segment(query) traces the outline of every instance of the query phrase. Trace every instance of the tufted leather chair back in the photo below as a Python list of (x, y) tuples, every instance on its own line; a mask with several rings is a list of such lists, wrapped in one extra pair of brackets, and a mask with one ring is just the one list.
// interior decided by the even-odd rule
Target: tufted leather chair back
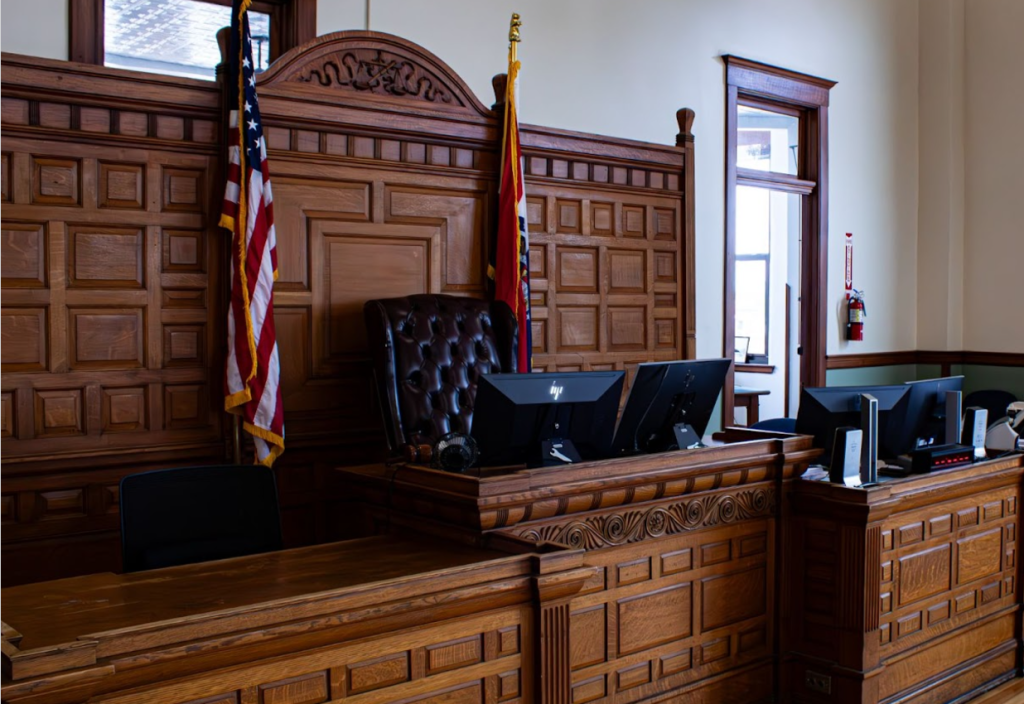
[(405, 445), (432, 444), (448, 432), (469, 432), (479, 377), (483, 374), (516, 372), (517, 324), (509, 307), (505, 303), (437, 294), (422, 294), (398, 298), (368, 301), (363, 308), (379, 398), (382, 405), (388, 442), (392, 453), (399, 453)]

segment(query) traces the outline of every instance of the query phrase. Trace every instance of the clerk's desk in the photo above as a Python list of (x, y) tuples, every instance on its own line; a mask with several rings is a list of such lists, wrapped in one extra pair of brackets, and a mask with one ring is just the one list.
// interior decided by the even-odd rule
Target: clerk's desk
[[(1024, 460), (1019, 456), (855, 490), (799, 478), (818, 454), (809, 438), (735, 430), (727, 435), (742, 442), (700, 450), (472, 477), (412, 466), (346, 468), (341, 471), (367, 524), (392, 533), (351, 542), (131, 575), (100, 575), (3, 590), (3, 701), (43, 704), (89, 700), (109, 704), (312, 704), (325, 701), (448, 704), (524, 702), (764, 702), (771, 698), (812, 702), (943, 702), (983, 689), (1015, 675), (1021, 647), (1017, 520)], [(830, 696), (807, 689), (808, 674), (829, 686)]]

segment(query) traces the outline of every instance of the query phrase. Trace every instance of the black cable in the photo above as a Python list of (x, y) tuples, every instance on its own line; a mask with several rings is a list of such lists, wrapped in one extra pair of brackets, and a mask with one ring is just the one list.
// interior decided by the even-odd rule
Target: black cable
[(639, 453), (639, 434), (648, 416), (660, 395), (664, 384), (666, 382), (670, 369), (669, 365), (665, 365), (662, 370), (662, 376), (657, 389), (635, 430), (633, 441), (633, 449), (634, 453)]

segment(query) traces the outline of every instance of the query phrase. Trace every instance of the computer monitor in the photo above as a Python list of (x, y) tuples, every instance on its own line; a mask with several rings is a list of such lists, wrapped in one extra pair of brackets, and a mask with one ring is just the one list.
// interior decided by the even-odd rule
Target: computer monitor
[[(945, 436), (946, 391), (962, 392), (964, 376), (954, 376), (942, 378), (907, 382), (908, 392), (905, 404), (906, 412), (898, 416), (890, 415), (890, 422), (881, 434), (880, 454), (884, 457), (893, 458), (903, 455), (908, 455), (919, 446), (944, 444), (948, 440)], [(954, 443), (960, 442), (958, 437), (948, 441)]]
[(687, 423), (694, 429), (698, 438), (704, 434), (725, 380), (731, 360), (717, 359), (643, 363), (639, 365), (612, 445), (613, 455), (659, 452), (677, 448), (675, 440), (674, 427), (677, 423)]
[(795, 432), (815, 436), (815, 446), (825, 448), (821, 463), (826, 464), (830, 461), (836, 429), (847, 426), (861, 428), (861, 395), (869, 394), (878, 400), (878, 428), (883, 429), (888, 427), (891, 418), (899, 418), (906, 408), (902, 403), (911, 388), (905, 385), (886, 385), (882, 386), (862, 386), (806, 388), (802, 390)]
[(558, 438), (570, 440), (583, 460), (601, 459), (608, 456), (623, 385), (623, 371), (602, 372), (585, 372), (482, 375), (477, 389), (471, 433), (480, 448), (480, 466), (492, 466), (522, 464), (541, 466), (546, 458), (541, 457), (542, 441)]

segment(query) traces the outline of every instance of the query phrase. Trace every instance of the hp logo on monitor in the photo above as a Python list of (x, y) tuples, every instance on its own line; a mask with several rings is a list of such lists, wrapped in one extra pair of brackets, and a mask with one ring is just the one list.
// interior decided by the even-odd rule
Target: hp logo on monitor
[(553, 382), (549, 392), (555, 401), (558, 401), (559, 397), (563, 391), (563, 387), (557, 385), (557, 382)]

